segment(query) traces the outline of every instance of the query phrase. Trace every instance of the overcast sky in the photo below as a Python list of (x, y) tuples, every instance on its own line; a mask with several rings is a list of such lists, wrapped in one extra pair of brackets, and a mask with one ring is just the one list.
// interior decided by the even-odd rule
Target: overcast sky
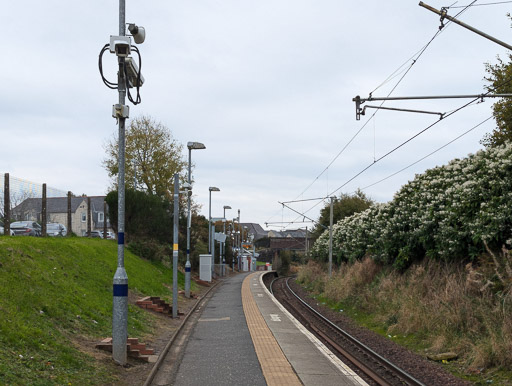
[[(242, 222), (276, 222), (296, 220), (297, 215), (279, 205), (278, 201), (323, 197), (333, 193), (349, 193), (369, 185), (409, 165), (467, 131), (491, 115), (491, 98), (452, 115), (377, 163), (349, 183), (344, 184), (371, 163), (437, 120), (437, 116), (380, 110), (325, 172), (326, 168), (368, 120), (374, 109), (356, 122), (353, 96), (387, 96), (420, 50), (429, 42), (440, 26), (439, 16), (419, 6), (417, 1), (262, 0), (126, 1), (126, 20), (146, 27), (147, 39), (140, 47), (145, 85), (141, 88), (142, 104), (130, 107), (130, 117), (146, 114), (170, 128), (175, 139), (185, 145), (189, 141), (203, 142), (208, 149), (193, 151), (195, 200), (203, 205), (202, 213), (208, 216), (208, 186), (218, 186), (221, 191), (212, 195), (212, 216), (221, 217), (223, 204), (232, 206), (226, 217), (233, 218), (240, 208)], [(118, 93), (103, 86), (98, 70), (98, 54), (111, 35), (118, 35), (118, 1), (93, 0), (77, 2), (27, 0), (3, 3), (0, 114), (0, 172), (78, 194), (105, 195), (111, 182), (101, 164), (105, 156), (104, 145), (118, 130), (111, 114), (112, 104), (117, 103)], [(506, 59), (506, 49), (452, 23), (436, 37), (393, 92), (391, 96), (478, 94), (484, 91), (485, 62), (495, 63), (497, 54)], [(495, 126), (492, 119), (439, 152), (391, 178), (364, 191), (376, 201), (387, 202), (399, 188), (417, 173), (482, 148), (478, 141)], [(511, 3), (488, 6), (472, 6), (459, 19), (500, 39), (512, 44), (509, 13)], [(447, 112), (467, 103), (467, 99), (428, 101), (387, 102), (384, 106)], [(317, 219), (319, 206), (309, 210), (317, 201), (292, 204), (294, 209)], [(115, 56), (104, 54), (105, 75), (115, 82)], [(451, 3), (438, 0), (427, 0), (428, 4), (438, 9)], [(403, 63), (402, 73), (376, 90)], [(447, 13), (454, 15), (462, 9), (454, 8)], [(457, 2), (455, 6), (466, 6), (469, 2)]]

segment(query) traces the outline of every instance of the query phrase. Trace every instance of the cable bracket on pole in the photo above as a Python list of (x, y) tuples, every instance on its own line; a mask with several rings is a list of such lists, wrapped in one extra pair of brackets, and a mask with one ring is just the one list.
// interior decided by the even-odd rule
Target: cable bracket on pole
[(512, 93), (498, 94), (482, 93), (484, 94), (460, 95), (428, 96), (419, 96), (397, 97), (374, 97), (370, 94), (369, 98), (361, 98), (359, 95), (353, 98), (356, 109), (356, 120), (360, 120), (360, 116), (365, 114), (365, 109), (369, 108), (409, 112), (429, 114), (435, 114), (440, 116), (441, 120), (446, 113), (433, 112), (421, 110), (404, 109), (379, 106), (369, 106), (361, 107), (366, 101), (384, 101), (407, 100), (421, 100), (444, 99), (473, 99), (478, 98), (483, 102), (484, 98), (512, 98)]

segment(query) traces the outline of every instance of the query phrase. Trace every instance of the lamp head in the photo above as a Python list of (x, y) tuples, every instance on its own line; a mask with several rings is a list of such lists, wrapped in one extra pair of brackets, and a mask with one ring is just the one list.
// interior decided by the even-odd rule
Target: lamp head
[(209, 190), (210, 192), (215, 191), (220, 191), (220, 189), (216, 187), (209, 187)]
[(233, 209), (231, 207), (226, 205), (227, 206), (225, 206), (222, 208), (226, 210), (227, 209)]
[(188, 149), (192, 150), (199, 149), (204, 149), (206, 148), (204, 144), (199, 142), (188, 142), (187, 145)]

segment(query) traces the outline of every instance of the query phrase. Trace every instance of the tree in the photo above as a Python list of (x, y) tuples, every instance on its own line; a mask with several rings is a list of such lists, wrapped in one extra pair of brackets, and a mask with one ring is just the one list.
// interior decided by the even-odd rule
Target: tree
[[(493, 104), (493, 115), (496, 122), (496, 128), (490, 133), (486, 134), (480, 142), (488, 148), (497, 146), (512, 140), (512, 98), (502, 98)], [(502, 59), (498, 57), (498, 63), (494, 64), (486, 63), (486, 71), (490, 76), (483, 78), (489, 83), (485, 88), (492, 93), (512, 93), (512, 55), (509, 53), (509, 62), (505, 63)]]
[[(172, 192), (174, 182), (173, 177), (175, 173), (180, 173), (182, 182), (184, 182), (187, 163), (183, 158), (183, 145), (176, 141), (167, 127), (148, 116), (141, 116), (131, 120), (126, 132), (125, 171), (126, 187), (132, 189), (141, 189), (151, 194), (165, 197), (168, 191)], [(106, 144), (107, 155), (103, 165), (113, 179), (114, 188), (118, 187), (116, 179), (118, 172), (118, 140), (117, 135), (112, 141)]]
[[(374, 202), (364, 194), (361, 190), (357, 190), (353, 195), (345, 194), (341, 194), (339, 198), (335, 198), (333, 204), (333, 222), (334, 224), (343, 218), (351, 216), (355, 213), (363, 211), (369, 208)], [(317, 224), (312, 233), (312, 237), (315, 239), (319, 237), (330, 224), (330, 203), (327, 203), (325, 207), (321, 211), (318, 223), (322, 225)]]

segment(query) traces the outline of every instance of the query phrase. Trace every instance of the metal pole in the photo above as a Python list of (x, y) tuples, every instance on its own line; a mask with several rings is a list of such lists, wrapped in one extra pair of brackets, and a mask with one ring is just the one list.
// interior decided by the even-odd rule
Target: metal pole
[(211, 196), (212, 192), (213, 191), (209, 190), (209, 218), (208, 227), (209, 231), (208, 240), (208, 251), (211, 255)]
[[(190, 250), (190, 244), (191, 222), (191, 198), (188, 194), (187, 203), (187, 243), (185, 271), (185, 297), (190, 299), (191, 275)], [(188, 167), (188, 178), (189, 188), (191, 185), (191, 148), (189, 148)]]
[(371, 96), (367, 98), (362, 98), (358, 96), (354, 97), (353, 101), (362, 103), (370, 101), (386, 101), (409, 100), (426, 100), (449, 99), (461, 99), (484, 98), (495, 98), (512, 97), (512, 94), (508, 93), (500, 94), (495, 94), (484, 93), (480, 94), (453, 95), (433, 96), (423, 96), (385, 97), (375, 97)]
[(334, 197), (330, 197), (330, 216), (329, 237), (329, 261), (328, 274), (330, 278), (332, 274), (332, 238), (333, 218), (333, 201)]
[[(124, 265), (124, 241), (125, 219), (125, 118), (119, 117), (119, 139), (118, 150), (119, 154), (118, 165), (119, 172), (118, 177), (118, 256), (117, 267), (113, 281), (113, 316), (112, 347), (113, 357), (114, 361), (121, 365), (126, 364), (127, 354), (127, 339), (128, 335), (127, 330), (128, 292), (128, 279)], [(119, 56), (118, 61), (119, 64), (118, 81), (119, 105), (124, 105), (126, 96), (124, 71), (124, 58)], [(119, 0), (119, 36), (125, 36), (125, 0)]]
[(106, 239), (107, 239), (107, 204), (105, 200), (103, 203), (103, 238)]
[[(243, 253), (244, 249), (243, 245), (244, 241), (244, 228), (240, 222), (240, 231), (241, 233), (240, 244), (241, 256), (243, 260)], [(243, 268), (243, 261), (242, 263), (242, 270)]]
[(242, 256), (241, 249), (241, 233), (240, 214), (240, 209), (238, 209), (238, 215), (237, 220), (239, 227), (239, 231), (240, 233), (238, 239), (238, 257), (239, 255), (238, 262), (238, 270), (240, 273), (241, 269), (241, 260)]
[(179, 203), (179, 176), (177, 172), (174, 176), (174, 217), (173, 221), (174, 225), (173, 238), (173, 295), (172, 318), (177, 318), (178, 306), (178, 237)]
[(10, 235), (10, 224), (11, 220), (10, 205), (10, 182), (9, 173), (5, 173), (4, 176), (4, 235)]
[(45, 237), (47, 234), (47, 187), (46, 183), (43, 183), (42, 188), (42, 202), (41, 223), (41, 236)]
[(71, 195), (72, 195), (71, 191), (68, 191), (67, 198), (67, 236), (71, 236), (72, 232), (72, 224), (71, 205)]
[(213, 222), (211, 225), (211, 236), (212, 234), (211, 241), (211, 253), (212, 271), (212, 278), (215, 272), (214, 268), (215, 262), (215, 234), (214, 236), (215, 230), (215, 225)]
[(92, 224), (92, 215), (91, 198), (89, 197), (87, 197), (87, 237), (91, 238)]
[[(224, 241), (222, 243), (222, 255), (221, 259), (222, 269), (222, 274), (224, 277), (225, 259), (225, 238)], [(224, 208), (223, 219), (224, 217), (223, 229), (224, 237), (226, 234), (226, 218), (225, 213), (226, 209), (224, 206), (223, 210)]]
[(232, 271), (234, 274), (235, 270), (235, 259), (234, 248), (236, 245), (236, 236), (235, 219), (233, 219), (232, 226), (232, 231), (230, 227), (230, 231), (231, 241), (232, 259)]
[(309, 258), (309, 254), (308, 237), (308, 228), (306, 225), (306, 238), (305, 242), (306, 256), (307, 261)]
[(447, 15), (446, 10), (440, 11), (420, 1), (419, 6), (423, 7), (430, 11), (439, 15), (443, 18), (445, 18), (469, 30), (478, 34), (483, 37), (488, 39), (512, 51), (512, 46), (493, 37), (471, 26), (466, 24), (451, 16)]

